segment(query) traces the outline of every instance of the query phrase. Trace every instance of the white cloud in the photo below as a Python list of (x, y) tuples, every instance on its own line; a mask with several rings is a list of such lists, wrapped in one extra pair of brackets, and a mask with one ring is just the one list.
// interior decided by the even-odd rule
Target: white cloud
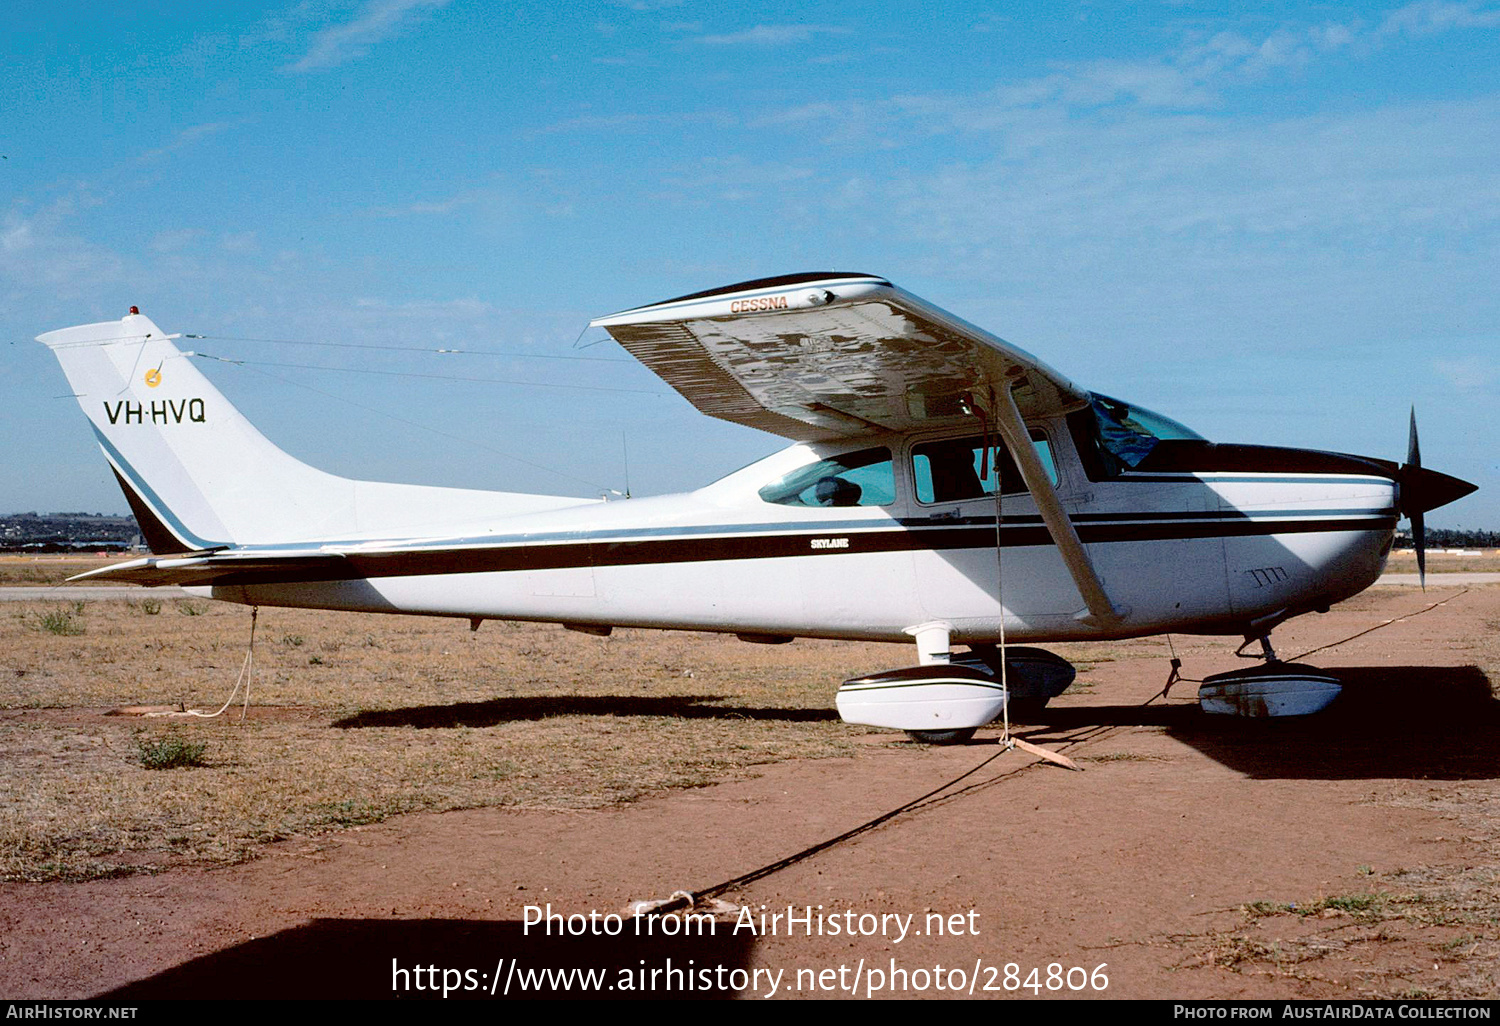
[(825, 34), (840, 35), (852, 34), (851, 28), (838, 26), (801, 24), (781, 24), (771, 25), (761, 24), (739, 32), (702, 36), (693, 41), (710, 45), (733, 45), (778, 46), (804, 42), (816, 36)]
[[(759, 117), (753, 125), (766, 127), (824, 120), (840, 126), (824, 141), (850, 143), (862, 137), (882, 144), (899, 138), (911, 142), (942, 131), (989, 132), (1009, 130), (1020, 120), (1035, 123), (1037, 112), (1050, 109), (1063, 116), (1105, 108), (1190, 112), (1217, 109), (1227, 90), (1298, 70), (1341, 51), (1368, 58), (1378, 47), (1394, 44), (1394, 37), (1500, 25), (1500, 9), (1448, 0), (1420, 0), (1390, 13), (1375, 29), (1356, 19), (1347, 23), (1329, 22), (1313, 26), (1288, 24), (1253, 37), (1235, 31), (1189, 34), (1177, 46), (1157, 56), (1138, 59), (1102, 59), (1061, 63), (1047, 74), (1000, 83), (982, 93), (897, 95), (884, 102), (859, 102), (838, 107), (822, 101)], [(738, 37), (705, 37), (727, 42)]]
[(685, 0), (609, 0), (613, 5), (639, 12), (650, 12), (680, 6)]
[(1453, 2), (1449, 0), (1419, 0), (1390, 13), (1382, 22), (1377, 31), (1380, 35), (1399, 35), (1422, 36), (1458, 28), (1484, 28), (1500, 26), (1500, 11), (1488, 4)]
[(117, 254), (71, 232), (69, 222), (82, 210), (100, 205), (103, 201), (80, 185), (40, 209), (18, 201), (0, 221), (0, 302), (9, 305), (40, 289), (60, 298), (75, 298), (119, 278), (125, 265)]
[(1048, 144), (1029, 155), (1007, 155), (986, 164), (948, 167), (939, 174), (940, 191), (953, 205), (972, 209), (976, 225), (1001, 221), (1084, 235), (1124, 230), (1171, 234), (1202, 230), (1313, 239), (1347, 233), (1390, 237), (1429, 227), (1447, 234), (1487, 230), (1500, 222), (1500, 170), (1477, 156), (1500, 145), (1500, 97), (1479, 101), (1388, 109), (1361, 114), (1286, 119), (1262, 124), (1137, 114), (1110, 121), (1053, 121), (1042, 111), (1033, 124), (1018, 116), (1009, 131), (1044, 133)]
[(1070, 106), (1095, 106), (1130, 100), (1145, 106), (1187, 108), (1205, 106), (1213, 103), (1215, 96), (1191, 70), (1162, 62), (1136, 62), (1116, 60), (1099, 60), (1079, 66), (1071, 74), (1055, 76), (1052, 80), (1056, 87), (1055, 96)]
[(359, 298), (353, 304), (359, 311), (376, 313), (384, 317), (413, 318), (424, 321), (436, 318), (442, 319), (453, 318), (466, 321), (494, 316), (498, 311), (492, 304), (475, 298), (468, 298), (443, 301), (420, 300), (395, 303), (380, 298)]
[(511, 181), (497, 175), (488, 183), (463, 189), (441, 198), (411, 201), (402, 205), (370, 208), (364, 213), (377, 218), (425, 217), (439, 218), (462, 214), (467, 226), (488, 229), (513, 228), (531, 215), (539, 213), (555, 217), (570, 217), (576, 214), (573, 196), (565, 184), (546, 169), (532, 169), (524, 182)]
[(231, 122), (213, 122), (188, 127), (177, 132), (169, 143), (163, 146), (146, 151), (137, 158), (144, 163), (156, 160), (182, 149), (200, 139), (217, 133), (229, 127)]
[(153, 237), (150, 244), (152, 249), (160, 253), (172, 253), (179, 252), (190, 247), (204, 237), (206, 233), (200, 229), (189, 228), (157, 232)]
[(705, 158), (690, 169), (668, 176), (666, 184), (684, 198), (706, 194), (713, 199), (729, 202), (742, 202), (755, 200), (771, 191), (777, 191), (796, 184), (810, 181), (816, 177), (816, 170), (805, 165), (773, 162), (755, 164), (738, 155), (724, 158)]
[(839, 119), (847, 113), (848, 107), (826, 102), (815, 102), (760, 117), (749, 123), (752, 128), (802, 124)]
[(622, 132), (704, 123), (728, 126), (736, 123), (736, 117), (716, 110), (693, 112), (627, 112), (604, 115), (582, 115), (566, 119), (535, 129), (532, 134), (543, 135), (571, 132), (615, 131)]
[(659, 113), (621, 113), (610, 115), (583, 115), (562, 120), (536, 130), (536, 134), (548, 134), (575, 131), (591, 131), (632, 129), (667, 123), (674, 119), (674, 115)]
[(309, 48), (300, 59), (282, 69), (299, 73), (331, 68), (362, 56), (371, 46), (397, 32), (408, 19), (424, 9), (435, 9), (446, 5), (450, 0), (369, 0), (353, 21), (324, 28), (315, 35)]
[(465, 189), (440, 199), (415, 201), (399, 206), (373, 208), (367, 212), (376, 217), (401, 217), (418, 215), (441, 216), (468, 210), (479, 209), (494, 216), (514, 206), (514, 199), (506, 189), (498, 185), (491, 185)]
[(226, 252), (243, 254), (254, 253), (258, 248), (257, 232), (253, 230), (248, 231), (227, 233), (221, 237), (221, 246)]
[(1500, 377), (1500, 370), (1493, 360), (1474, 357), (1467, 357), (1458, 359), (1434, 361), (1433, 366), (1436, 372), (1455, 389), (1462, 392), (1470, 392), (1486, 390)]

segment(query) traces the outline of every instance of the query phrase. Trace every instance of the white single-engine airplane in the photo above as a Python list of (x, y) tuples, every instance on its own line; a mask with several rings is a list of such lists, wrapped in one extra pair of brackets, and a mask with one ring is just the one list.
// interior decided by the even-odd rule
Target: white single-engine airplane
[(814, 637), (916, 643), (915, 666), (845, 682), (837, 703), (844, 718), (939, 739), (964, 736), (1000, 714), (1009, 696), (1039, 705), (1068, 685), (1073, 668), (1050, 652), (995, 643), (1124, 638), (1168, 632), (1238, 636), (1262, 642), (1265, 665), (1206, 683), (1202, 699), (1255, 715), (1300, 712), (1325, 704), (1338, 685), (1319, 671), (1277, 662), (1267, 637), (1276, 624), (1356, 595), (1380, 575), (1401, 514), (1410, 518), (1420, 556), (1423, 513), (1473, 491), (1474, 485), (1421, 468), (1413, 419), (1408, 463), (1297, 449), (1214, 444), (1164, 416), (1078, 387), (1034, 356), (872, 275), (822, 272), (744, 282), (596, 319), (600, 326), (704, 413), (790, 438), (796, 444), (692, 493), (618, 502), (358, 481), (331, 475), (291, 458), (256, 430), (145, 315), (40, 335), (58, 357), (154, 555), (80, 576), (173, 585), (216, 599), (249, 604), (554, 622), (599, 635), (619, 626), (730, 632), (759, 643)]

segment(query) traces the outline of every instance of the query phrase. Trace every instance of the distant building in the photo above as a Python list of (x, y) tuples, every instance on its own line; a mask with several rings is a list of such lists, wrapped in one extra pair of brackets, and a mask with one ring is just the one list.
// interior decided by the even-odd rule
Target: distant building
[(90, 549), (126, 551), (138, 550), (143, 547), (141, 533), (133, 516), (96, 513), (41, 513), (29, 512), (0, 515), (0, 550), (30, 552), (62, 552)]

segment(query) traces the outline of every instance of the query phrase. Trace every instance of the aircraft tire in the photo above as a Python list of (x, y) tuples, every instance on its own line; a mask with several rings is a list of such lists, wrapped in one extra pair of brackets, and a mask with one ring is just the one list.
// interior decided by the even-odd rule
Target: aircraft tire
[(920, 743), (932, 745), (961, 744), (971, 739), (978, 728), (966, 728), (962, 729), (932, 731), (926, 730), (911, 730), (905, 731), (912, 739)]

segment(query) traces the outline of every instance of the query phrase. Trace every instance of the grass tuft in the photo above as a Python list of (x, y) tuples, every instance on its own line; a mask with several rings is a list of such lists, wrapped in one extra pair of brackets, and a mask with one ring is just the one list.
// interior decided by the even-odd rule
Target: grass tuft
[(61, 608), (33, 615), (33, 628), (39, 631), (61, 636), (79, 636), (86, 633), (86, 626), (79, 620), (83, 603), (75, 603), (71, 609)]
[(206, 742), (196, 742), (188, 741), (175, 734), (154, 740), (139, 737), (136, 743), (141, 764), (148, 769), (159, 770), (205, 766), (204, 756), (207, 746)]
[(1242, 906), (1242, 910), (1248, 918), (1255, 919), (1283, 914), (1296, 911), (1296, 907), (1288, 904), (1268, 901), (1255, 901)]
[(1316, 902), (1310, 903), (1298, 909), (1299, 914), (1306, 916), (1318, 914), (1326, 910), (1332, 910), (1356, 916), (1368, 916), (1377, 913), (1388, 899), (1388, 895), (1377, 893), (1361, 893), (1324, 898)]

